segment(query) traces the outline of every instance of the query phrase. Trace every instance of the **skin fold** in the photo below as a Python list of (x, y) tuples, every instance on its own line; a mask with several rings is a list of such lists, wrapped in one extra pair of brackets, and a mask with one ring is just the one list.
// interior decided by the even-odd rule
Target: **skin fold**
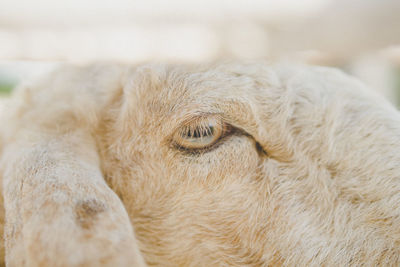
[[(334, 69), (308, 66), (254, 62), (195, 66), (151, 64), (138, 66), (107, 64), (82, 67), (64, 66), (38, 81), (23, 84), (15, 92), (1, 119), (0, 140), (1, 151), (0, 170), (4, 209), (1, 228), (4, 232), (5, 262), (9, 266), (396, 266), (400, 264), (400, 115), (388, 102), (356, 80)], [(184, 128), (205, 121), (221, 126), (217, 140), (209, 146), (194, 149), (175, 141)]]

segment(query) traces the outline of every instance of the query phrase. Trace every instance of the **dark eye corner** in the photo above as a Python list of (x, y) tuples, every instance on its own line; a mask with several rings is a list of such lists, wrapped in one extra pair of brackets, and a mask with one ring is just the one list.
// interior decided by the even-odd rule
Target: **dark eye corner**
[(261, 157), (265, 157), (269, 155), (268, 154), (264, 149), (259, 142), (255, 141), (255, 147), (259, 156)]

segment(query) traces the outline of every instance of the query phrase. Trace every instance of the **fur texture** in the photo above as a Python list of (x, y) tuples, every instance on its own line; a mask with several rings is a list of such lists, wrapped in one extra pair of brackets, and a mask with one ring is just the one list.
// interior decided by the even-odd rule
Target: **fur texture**
[[(38, 82), (19, 88), (3, 119), (1, 132), (3, 145), (1, 167), (6, 222), (5, 229), (6, 261), (9, 266), (318, 266), (399, 266), (400, 258), (400, 114), (387, 102), (367, 89), (359, 82), (336, 70), (320, 67), (273, 65), (263, 63), (233, 64), (206, 66), (184, 66), (150, 65), (139, 66), (97, 65), (86, 67), (64, 67)], [(172, 136), (188, 121), (213, 114), (236, 129), (220, 140), (217, 146), (205, 151), (197, 152), (178, 149), (171, 142)]]

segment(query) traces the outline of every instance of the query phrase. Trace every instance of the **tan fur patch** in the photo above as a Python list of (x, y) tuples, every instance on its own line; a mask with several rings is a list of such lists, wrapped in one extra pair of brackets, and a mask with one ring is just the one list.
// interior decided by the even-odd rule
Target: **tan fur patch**
[(75, 206), (76, 221), (82, 228), (86, 229), (90, 229), (96, 221), (98, 214), (104, 212), (106, 209), (106, 205), (94, 199), (89, 199), (91, 200), (87, 200), (79, 201)]

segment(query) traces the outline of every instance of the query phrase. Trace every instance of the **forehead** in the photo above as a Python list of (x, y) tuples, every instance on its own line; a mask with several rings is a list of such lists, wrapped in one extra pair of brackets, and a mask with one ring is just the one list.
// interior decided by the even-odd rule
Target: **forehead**
[(144, 127), (151, 123), (168, 120), (170, 124), (195, 116), (199, 116), (210, 113), (220, 113), (224, 111), (220, 106), (227, 102), (233, 103), (248, 102), (243, 100), (249, 96), (250, 92), (249, 88), (254, 85), (254, 80), (243, 74), (234, 73), (230, 70), (219, 67), (202, 67), (178, 66), (156, 65), (147, 65), (139, 68), (133, 68), (128, 71), (124, 85), (124, 110), (128, 112), (136, 127)]
[(129, 69), (127, 76), (127, 81), (125, 84), (125, 92), (130, 101), (135, 101), (146, 104), (146, 100), (151, 101), (159, 100), (163, 102), (173, 103), (181, 100), (199, 96), (211, 91), (215, 93), (225, 91), (225, 93), (231, 93), (238, 87), (242, 87), (245, 82), (251, 82), (251, 78), (241, 75), (235, 74), (221, 67), (202, 67), (180, 66), (156, 65), (148, 65), (137, 68)]

